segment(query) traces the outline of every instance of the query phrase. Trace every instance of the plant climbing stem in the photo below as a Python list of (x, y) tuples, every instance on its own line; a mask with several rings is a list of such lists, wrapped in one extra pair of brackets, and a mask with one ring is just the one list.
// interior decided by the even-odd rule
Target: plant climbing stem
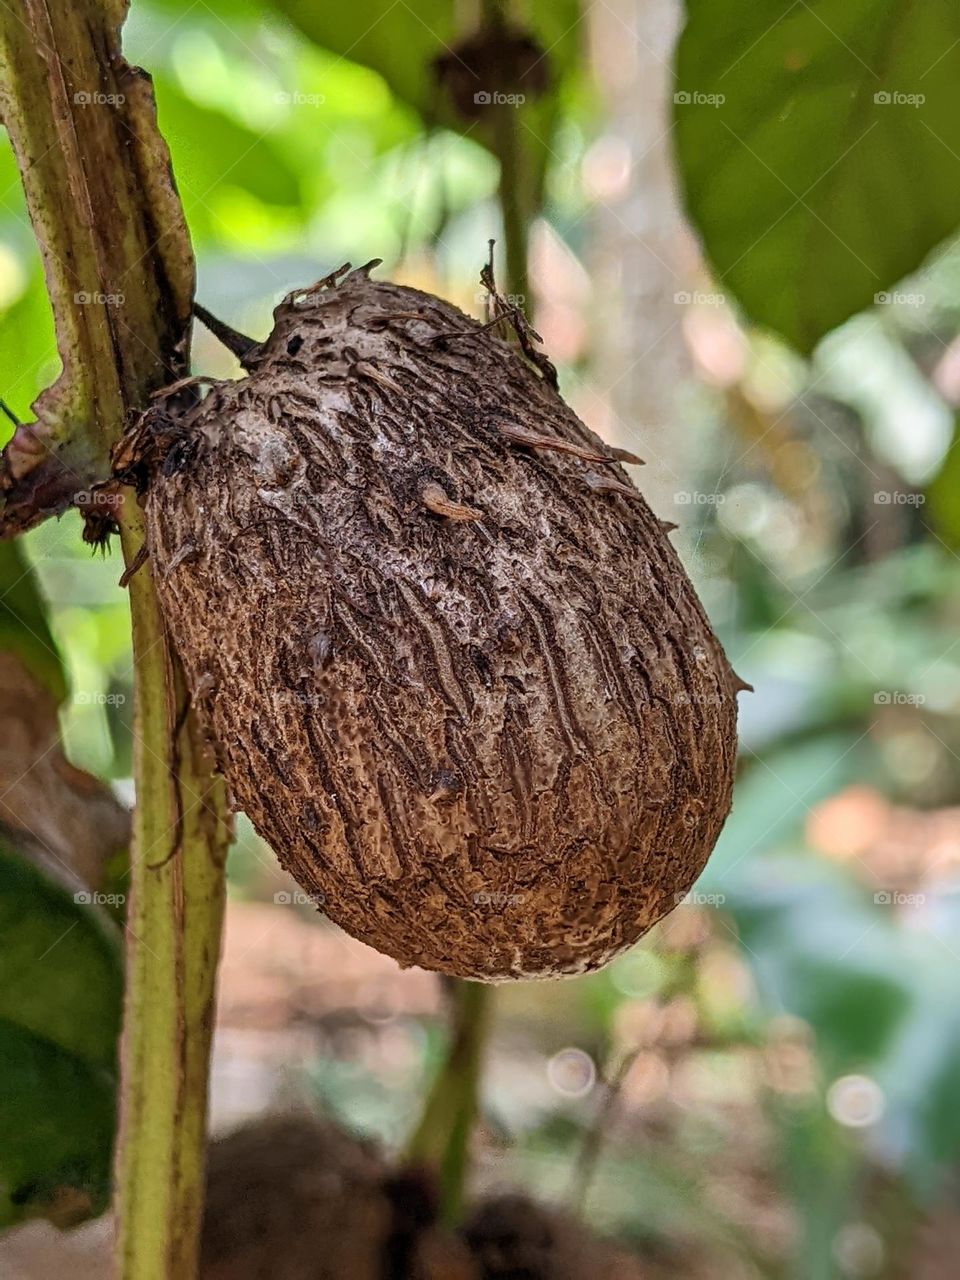
[(492, 1012), (493, 988), (485, 984), (449, 979), (450, 1023), (448, 1044), (444, 1061), (428, 1094), (419, 1124), (407, 1147), (407, 1158), (412, 1162), (437, 1170), (440, 1180), (441, 1218), (451, 1226), (458, 1221), (462, 1209), (471, 1135), (478, 1111), (480, 1086), (485, 1048)]
[(228, 827), (224, 788), (214, 774), (198, 725), (189, 710), (183, 676), (160, 614), (148, 559), (142, 564), (143, 515), (135, 493), (126, 490), (118, 508), (91, 503), (91, 486), (109, 478), (109, 454), (132, 414), (146, 404), (152, 391), (185, 373), (193, 288), (193, 258), (165, 144), (158, 130), (150, 79), (124, 61), (119, 46), (123, 0), (73, 0), (68, 4), (10, 0), (0, 7), (0, 110), (16, 155), (53, 309), (62, 374), (34, 403), (34, 420), (17, 427), (0, 460), (0, 536), (13, 536), (75, 500), (102, 518), (105, 510), (117, 519), (127, 568), (141, 563), (129, 582), (134, 656), (136, 807), (127, 921), (125, 1017), (120, 1057), (120, 1122), (116, 1156), (117, 1280), (194, 1280), (203, 1197), (208, 1064), (222, 916)]
[[(203, 1192), (208, 1067), (224, 896), (224, 869), (228, 840), (221, 783), (211, 775), (204, 745), (193, 717), (184, 714), (186, 694), (181, 671), (170, 646), (151, 577), (141, 569), (131, 578), (130, 595), (136, 673), (135, 756), (137, 795), (128, 930), (126, 1006), (121, 1058), (123, 1084), (116, 1172), (118, 1221), (117, 1264), (121, 1280), (193, 1280)], [(121, 529), (126, 559), (131, 564), (143, 540), (141, 512), (132, 494), (125, 503)]]
[(527, 241), (529, 233), (529, 218), (524, 208), (525, 175), (521, 171), (518, 131), (518, 108), (507, 103), (494, 105), (496, 149), (500, 164), (499, 199), (504, 236), (506, 265), (506, 292), (523, 311), (528, 312), (529, 293)]
[[(528, 237), (535, 210), (532, 206), (534, 185), (523, 161), (520, 115), (523, 106), (512, 100), (517, 86), (510, 82), (511, 68), (507, 66), (502, 69), (493, 86), (500, 99), (491, 103), (489, 109), (492, 114), (494, 150), (500, 166), (498, 194), (505, 249), (506, 269), (505, 290), (525, 312), (529, 312)], [(493, 34), (505, 34), (509, 27), (507, 0), (482, 0), (483, 25)]]

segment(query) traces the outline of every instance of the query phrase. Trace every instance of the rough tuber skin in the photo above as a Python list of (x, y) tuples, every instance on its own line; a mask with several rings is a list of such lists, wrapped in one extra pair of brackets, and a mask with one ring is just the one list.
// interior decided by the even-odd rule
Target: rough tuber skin
[(552, 387), (548, 361), (535, 368), (517, 348), (433, 295), (370, 279), (365, 268), (290, 295), (277, 307), (272, 335), (243, 355), (249, 377), (215, 384), (203, 402), (183, 410), (181, 390), (140, 424), (150, 552), (166, 617), (234, 798), (306, 892), (346, 931), (406, 964), (488, 982), (576, 974), (599, 968), (637, 940), (691, 888), (716, 840), (732, 799), (737, 681), (663, 528), (608, 448), (580, 422)]

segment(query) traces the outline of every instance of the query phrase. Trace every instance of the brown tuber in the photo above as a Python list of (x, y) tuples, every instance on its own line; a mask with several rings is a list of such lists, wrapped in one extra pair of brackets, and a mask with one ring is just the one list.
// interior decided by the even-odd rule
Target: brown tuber
[(199, 709), (236, 801), (304, 889), (343, 929), (402, 962), (472, 979), (542, 978), (595, 970), (634, 942), (685, 895), (706, 861), (729, 809), (734, 767), (737, 682), (663, 528), (610, 450), (580, 422), (551, 386), (548, 362), (536, 369), (514, 346), (432, 295), (372, 280), (363, 268), (290, 295), (277, 307), (272, 335), (242, 353), (248, 377), (215, 384), (204, 401), (184, 407), (184, 387), (149, 411), (121, 452), (145, 487), (149, 545), (162, 603)]
[(436, 1224), (435, 1192), (428, 1178), (416, 1170), (390, 1170), (375, 1147), (352, 1136), (330, 1121), (303, 1114), (277, 1115), (257, 1119), (211, 1144), (208, 1155), (207, 1183), (198, 1280), (480, 1280), (465, 1244)]
[(614, 1244), (595, 1235), (579, 1220), (558, 1207), (548, 1207), (516, 1192), (491, 1196), (475, 1205), (461, 1229), (461, 1234), (479, 1270), (480, 1280), (642, 1280), (651, 1280), (651, 1274), (639, 1259)]
[(277, 1114), (259, 1118), (210, 1144), (199, 1280), (640, 1280), (650, 1274), (638, 1259), (611, 1242), (596, 1236), (572, 1215), (517, 1194), (498, 1194), (475, 1203), (457, 1233), (437, 1222), (437, 1193), (431, 1177), (420, 1169), (389, 1166), (374, 1145), (350, 1135), (330, 1120), (303, 1114)]

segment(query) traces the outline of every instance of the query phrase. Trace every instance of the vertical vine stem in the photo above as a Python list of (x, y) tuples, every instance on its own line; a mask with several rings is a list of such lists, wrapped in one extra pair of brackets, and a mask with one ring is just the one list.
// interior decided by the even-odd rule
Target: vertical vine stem
[[(78, 492), (109, 476), (110, 452), (132, 413), (144, 406), (153, 390), (181, 376), (186, 370), (194, 275), (189, 239), (156, 117), (150, 78), (124, 61), (118, 44), (125, 0), (9, 0), (0, 7), (0, 110), (15, 152), (53, 308), (62, 374), (34, 403), (34, 420), (19, 425), (0, 458), (0, 536), (10, 537), (69, 505)], [(129, 580), (134, 657), (136, 806), (127, 935), (127, 963), (115, 1196), (118, 1280), (194, 1280), (203, 1195), (208, 1064), (223, 905), (228, 825), (224, 789), (213, 773), (198, 726), (190, 712), (182, 672), (168, 639), (147, 560)], [(128, 491), (117, 515), (126, 565), (132, 569), (143, 546), (142, 514), (135, 495)]]
[[(511, 91), (516, 87), (509, 82), (510, 68), (505, 68), (498, 82), (494, 87), (501, 92), (502, 100), (491, 103), (489, 109), (492, 115), (494, 146), (500, 168), (498, 195), (504, 239), (506, 264), (506, 291), (525, 312), (529, 312), (528, 243), (530, 224), (535, 212), (532, 206), (533, 183), (522, 162), (522, 148), (520, 143), (518, 105), (511, 101)], [(507, 0), (482, 0), (483, 23), (492, 32), (506, 32), (508, 9)]]
[(492, 1013), (492, 987), (485, 984), (451, 979), (447, 983), (450, 1003), (450, 1033), (445, 1059), (429, 1092), (417, 1127), (408, 1144), (406, 1155), (409, 1162), (436, 1170), (440, 1178), (440, 1210), (442, 1220), (451, 1225), (458, 1221), (462, 1208), (471, 1134), (478, 1111), (484, 1049)]
[[(123, 1280), (193, 1280), (203, 1190), (208, 1068), (224, 897), (224, 870), (228, 840), (221, 783), (211, 775), (196, 724), (186, 712), (187, 696), (179, 664), (172, 653), (150, 576), (139, 569), (130, 580), (134, 660), (137, 673), (135, 759), (137, 798), (127, 934), (127, 985), (121, 1063), (123, 1084), (117, 1161), (118, 1271)], [(124, 503), (122, 534), (126, 563), (132, 564), (143, 541), (141, 512), (132, 494)]]
[(529, 291), (527, 242), (529, 231), (529, 218), (524, 208), (524, 175), (521, 167), (516, 115), (518, 108), (507, 103), (493, 106), (496, 148), (500, 166), (500, 176), (498, 192), (504, 236), (506, 267), (506, 292), (511, 300), (525, 312), (529, 314)]

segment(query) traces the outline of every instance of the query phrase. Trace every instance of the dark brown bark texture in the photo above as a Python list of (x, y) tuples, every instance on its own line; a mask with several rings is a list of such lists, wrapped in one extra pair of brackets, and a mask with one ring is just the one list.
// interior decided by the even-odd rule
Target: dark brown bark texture
[(245, 357), (249, 377), (216, 384), (199, 407), (153, 411), (150, 438), (164, 441), (145, 497), (150, 546), (166, 616), (235, 799), (308, 894), (346, 931), (401, 961), (481, 981), (546, 977), (594, 970), (628, 947), (677, 903), (701, 871), (729, 809), (734, 768), (737, 681), (660, 523), (614, 458), (516, 348), (434, 296), (370, 279), (365, 269), (292, 294), (278, 306), (271, 337)]

